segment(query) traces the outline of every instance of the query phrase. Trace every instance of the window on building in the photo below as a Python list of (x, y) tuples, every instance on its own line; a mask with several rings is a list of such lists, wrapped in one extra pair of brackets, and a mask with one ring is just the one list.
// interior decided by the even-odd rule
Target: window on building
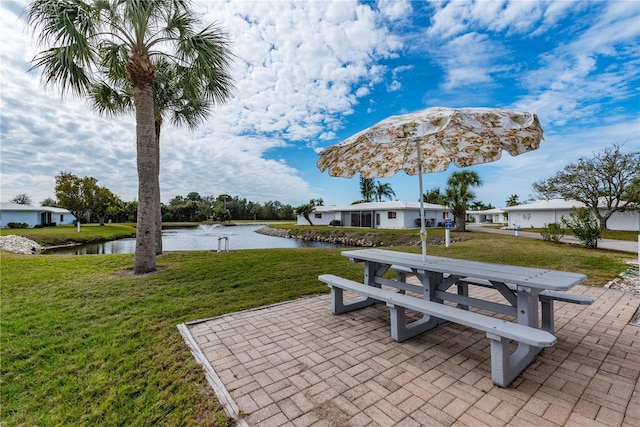
[(315, 213), (314, 217), (317, 219), (322, 218), (322, 214), (320, 213)]
[(389, 211), (388, 214), (388, 219), (396, 219), (397, 217), (397, 212), (393, 211)]
[(62, 224), (64, 221), (64, 216), (62, 213), (60, 216), (60, 223)]

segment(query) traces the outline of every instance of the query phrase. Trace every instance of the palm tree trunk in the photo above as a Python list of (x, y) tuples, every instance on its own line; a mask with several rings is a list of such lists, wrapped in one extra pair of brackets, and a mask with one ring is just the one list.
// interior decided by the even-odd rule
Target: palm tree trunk
[(154, 111), (153, 88), (152, 84), (134, 84), (134, 97), (136, 112), (137, 163), (139, 184), (138, 189), (138, 209), (136, 235), (136, 245), (134, 265), (134, 274), (143, 274), (156, 270), (156, 215), (157, 209), (156, 198), (158, 182), (158, 173), (155, 122), (154, 121)]
[(161, 199), (159, 180), (160, 164), (160, 133), (162, 121), (162, 118), (156, 117), (154, 121), (156, 138), (155, 140), (156, 148), (156, 159), (157, 175), (155, 189), (156, 200), (155, 213), (156, 213), (155, 218), (156, 227), (155, 240), (156, 255), (160, 255), (163, 253), (162, 238), (162, 222)]

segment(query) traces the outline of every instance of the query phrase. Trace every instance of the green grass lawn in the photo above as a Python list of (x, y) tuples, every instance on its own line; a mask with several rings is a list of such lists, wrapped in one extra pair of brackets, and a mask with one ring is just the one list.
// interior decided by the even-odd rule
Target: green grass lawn
[[(80, 256), (22, 255), (0, 252), (1, 295), (0, 350), (2, 359), (0, 388), (2, 404), (0, 424), (4, 426), (113, 425), (226, 425), (225, 416), (204, 377), (202, 369), (193, 359), (176, 326), (180, 323), (329, 291), (317, 278), (319, 274), (332, 273), (356, 280), (362, 279), (362, 265), (352, 263), (339, 254), (343, 249), (302, 248), (234, 251), (223, 254), (211, 251), (171, 252), (158, 257), (158, 272), (142, 276), (132, 276), (133, 254)], [(466, 232), (465, 240), (447, 247), (431, 245), (429, 254), (579, 272), (588, 275), (587, 285), (601, 286), (625, 269), (629, 255), (611, 251), (592, 250), (530, 239), (516, 239), (509, 236)], [(394, 249), (419, 252), (420, 247), (399, 247)]]

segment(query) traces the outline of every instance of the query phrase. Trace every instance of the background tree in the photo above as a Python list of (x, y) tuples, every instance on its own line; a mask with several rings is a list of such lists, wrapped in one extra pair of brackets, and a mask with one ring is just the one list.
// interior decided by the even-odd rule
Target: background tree
[(470, 210), (478, 211), (489, 210), (494, 208), (494, 206), (489, 203), (490, 204), (487, 204), (481, 201), (475, 200), (471, 202), (470, 202), (468, 206)]
[[(516, 206), (520, 204), (520, 203), (518, 194), (512, 194), (505, 202), (505, 207)], [(508, 218), (509, 218), (508, 212), (504, 212), (503, 215), (506, 221), (508, 222)]]
[(40, 205), (44, 207), (59, 207), (57, 200), (56, 200), (52, 198), (46, 198), (40, 202)]
[(324, 204), (322, 199), (311, 199), (309, 203), (305, 204), (299, 206), (294, 209), (294, 214), (302, 216), (310, 223), (308, 224), (313, 225), (313, 224), (310, 218), (311, 213), (313, 212), (316, 206), (321, 206)]
[(91, 210), (96, 216), (98, 219), (99, 225), (104, 226), (106, 216), (112, 207), (116, 207), (120, 199), (106, 187), (96, 187), (89, 202)]
[(374, 179), (370, 178), (364, 178), (360, 175), (360, 191), (362, 198), (363, 202), (372, 202), (375, 192), (374, 191), (375, 182), (374, 184)]
[(597, 220), (590, 209), (586, 208), (572, 208), (568, 219), (563, 216), (561, 222), (570, 229), (573, 234), (584, 243), (587, 248), (597, 249), (597, 242), (601, 234), (601, 229)]
[(392, 200), (395, 195), (395, 193), (389, 183), (383, 183), (376, 181), (373, 187), (373, 191), (376, 201), (381, 202), (386, 198)]
[(505, 204), (507, 207), (516, 206), (520, 204), (519, 197), (520, 196), (516, 194), (513, 194), (506, 200)]
[(444, 196), (441, 192), (439, 187), (435, 187), (423, 194), (423, 201), (426, 203), (445, 205), (446, 203)]
[(640, 178), (640, 152), (623, 153), (620, 145), (615, 144), (596, 154), (591, 159), (581, 158), (575, 163), (570, 164), (550, 178), (533, 183), (534, 191), (543, 198), (548, 199), (558, 197), (568, 200), (574, 200), (582, 202), (593, 214), (598, 219), (601, 232), (607, 228), (607, 221), (613, 213), (631, 208), (637, 209), (640, 204), (640, 189), (635, 184)]
[(31, 205), (32, 201), (30, 197), (25, 193), (23, 193), (16, 195), (12, 200), (11, 198), (10, 202), (13, 203), (24, 205)]
[(444, 197), (447, 205), (452, 209), (455, 220), (455, 231), (466, 231), (466, 211), (469, 205), (476, 197), (471, 188), (482, 185), (482, 182), (478, 174), (474, 171), (465, 170), (453, 172), (450, 176), (447, 181), (448, 186), (445, 191)]
[(191, 89), (204, 90), (207, 102), (215, 101), (215, 88), (220, 77), (220, 70), (228, 70), (230, 54), (227, 40), (218, 29), (211, 25), (200, 31), (196, 30), (196, 21), (187, 1), (166, 0), (144, 1), (99, 0), (83, 2), (35, 0), (29, 4), (29, 23), (38, 34), (39, 43), (46, 48), (33, 59), (33, 67), (42, 69), (44, 83), (61, 85), (63, 96), (68, 90), (82, 97), (90, 97), (95, 83), (102, 81), (115, 82), (123, 74), (128, 79), (135, 108), (138, 184), (138, 201), (134, 271), (138, 275), (156, 270), (156, 249), (157, 213), (160, 209), (159, 190), (159, 159), (155, 124), (154, 87), (156, 68), (153, 58), (163, 58), (169, 63), (176, 64), (192, 83)]
[[(622, 197), (622, 199), (627, 201), (632, 200), (637, 200), (640, 196), (640, 174), (636, 174), (631, 180), (629, 184), (626, 188)], [(639, 204), (637, 201), (635, 204), (637, 209)]]
[(294, 209), (296, 215), (299, 215), (303, 217), (307, 220), (310, 225), (314, 225), (310, 218), (310, 214), (312, 213), (315, 208), (311, 203), (307, 203), (299, 206)]
[(261, 217), (262, 213), (262, 206), (259, 204), (250, 202), (249, 205), (249, 212), (253, 220), (256, 220)]
[(82, 219), (86, 219), (91, 212), (91, 198), (97, 187), (97, 180), (92, 177), (88, 177), (80, 178), (68, 172), (61, 172), (55, 178), (55, 195), (60, 206), (70, 211), (75, 217), (77, 221), (81, 221)]

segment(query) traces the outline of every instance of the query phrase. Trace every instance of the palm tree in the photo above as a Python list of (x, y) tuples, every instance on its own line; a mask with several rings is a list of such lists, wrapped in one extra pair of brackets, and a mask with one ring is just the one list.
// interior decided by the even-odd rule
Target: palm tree
[(391, 185), (387, 183), (383, 184), (378, 181), (376, 181), (373, 187), (373, 192), (375, 196), (376, 201), (381, 202), (385, 198), (391, 199), (395, 196), (395, 192), (392, 190)]
[(314, 211), (316, 206), (323, 206), (324, 204), (323, 199), (311, 199), (308, 204), (304, 204), (299, 206), (294, 209), (294, 214), (302, 216), (309, 222), (310, 225), (314, 225), (313, 224), (310, 218), (311, 213)]
[[(154, 65), (156, 69), (156, 74), (153, 88), (154, 100), (154, 119), (156, 134), (157, 160), (159, 165), (160, 147), (160, 134), (165, 115), (169, 115), (170, 123), (177, 126), (185, 126), (193, 130), (208, 117), (211, 107), (205, 96), (206, 91), (196, 85), (202, 81), (192, 78), (193, 70), (188, 70), (184, 67), (168, 61), (164, 58), (160, 58)], [(92, 101), (94, 109), (100, 113), (116, 115), (129, 112), (134, 110), (134, 101), (132, 96), (131, 85), (123, 69), (119, 70), (115, 69), (111, 73), (112, 82), (101, 81), (93, 85), (92, 92)], [(211, 87), (215, 101), (222, 102), (229, 98), (232, 85), (226, 70), (217, 70), (220, 74)], [(162, 254), (162, 214), (160, 206), (160, 189), (159, 180), (155, 190), (158, 205), (155, 211), (156, 233), (155, 241), (156, 247), (156, 255)]]
[(519, 195), (517, 194), (512, 194), (506, 201), (506, 205), (507, 207), (516, 206), (520, 204), (519, 199)]
[(458, 172), (453, 172), (447, 181), (448, 186), (445, 191), (444, 197), (448, 206), (452, 209), (456, 223), (455, 228), (456, 231), (466, 231), (465, 220), (466, 212), (468, 205), (476, 198), (475, 194), (470, 188), (482, 185), (482, 182), (478, 174), (474, 171), (460, 171)]
[(360, 189), (361, 195), (365, 203), (366, 202), (371, 202), (374, 195), (374, 179), (370, 178), (365, 178), (361, 176), (360, 179)]
[(117, 83), (123, 75), (128, 80), (135, 110), (138, 181), (138, 204), (134, 272), (138, 275), (156, 270), (156, 216), (159, 209), (159, 161), (154, 102), (154, 85), (156, 81), (156, 66), (152, 58), (163, 58), (185, 72), (185, 79), (191, 82), (190, 88), (202, 94), (207, 102), (215, 102), (221, 70), (228, 70), (230, 57), (227, 40), (215, 26), (210, 25), (199, 31), (188, 0), (97, 0), (91, 1), (35, 0), (29, 4), (29, 23), (35, 31), (40, 30), (38, 42), (46, 48), (33, 59), (33, 68), (42, 68), (44, 85), (55, 84), (61, 86), (63, 95), (68, 92), (84, 97), (90, 97), (95, 84), (101, 81)]
[(444, 199), (443, 201), (444, 196), (440, 191), (440, 187), (435, 187), (423, 194), (423, 200), (425, 203), (440, 204), (445, 204)]

